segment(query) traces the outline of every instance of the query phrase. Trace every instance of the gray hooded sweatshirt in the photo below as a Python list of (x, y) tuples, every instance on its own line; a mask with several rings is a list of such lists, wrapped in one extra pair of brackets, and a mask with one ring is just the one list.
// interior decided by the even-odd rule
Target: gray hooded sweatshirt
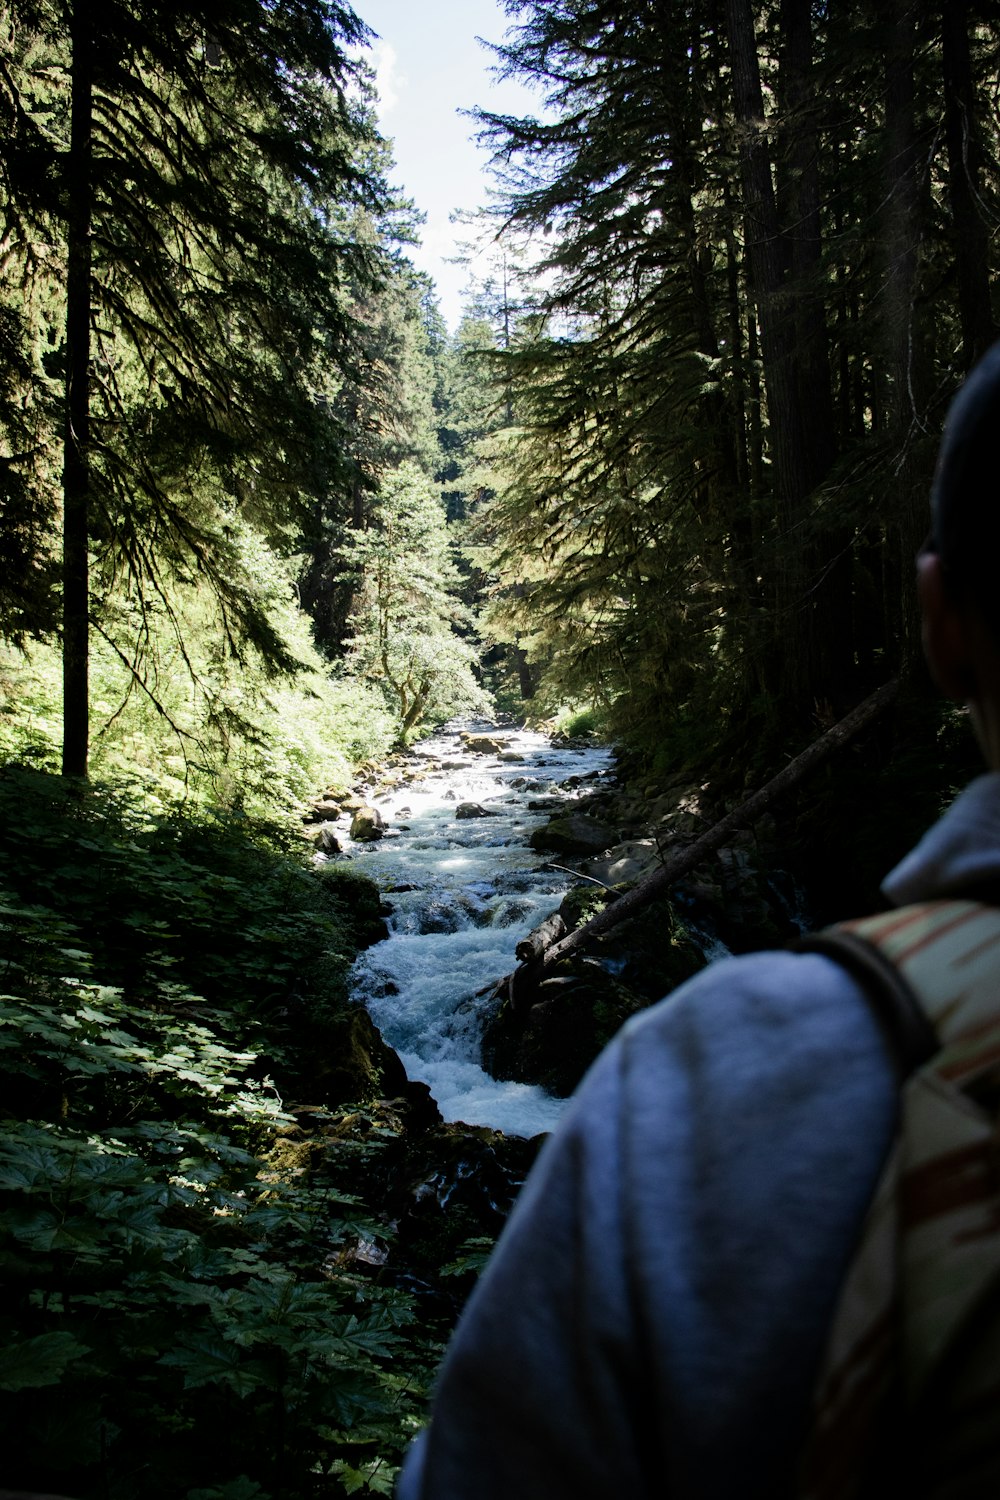
[[(437, 1383), (430, 1428), (414, 1442), (399, 1480), (398, 1500), (652, 1500), (652, 1496), (710, 1500), (791, 1494), (799, 1444), (830, 1315), (893, 1133), (897, 1094), (894, 1071), (868, 1001), (844, 969), (817, 953), (770, 952), (719, 961), (627, 1024), (597, 1060), (544, 1148), (453, 1338)], [(959, 894), (1000, 879), (1000, 772), (976, 779), (883, 885), (892, 904)]]

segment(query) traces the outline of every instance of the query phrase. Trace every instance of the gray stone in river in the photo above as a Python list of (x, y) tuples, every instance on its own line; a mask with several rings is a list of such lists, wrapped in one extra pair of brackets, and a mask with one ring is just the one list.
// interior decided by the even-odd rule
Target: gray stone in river
[(371, 806), (363, 806), (355, 812), (351, 825), (350, 834), (351, 839), (357, 842), (370, 842), (383, 838), (385, 831), (385, 825), (381, 815), (377, 809)]

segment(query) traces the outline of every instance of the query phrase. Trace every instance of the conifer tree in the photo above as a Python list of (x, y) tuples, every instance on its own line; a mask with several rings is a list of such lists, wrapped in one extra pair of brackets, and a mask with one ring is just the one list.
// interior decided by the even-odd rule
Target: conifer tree
[(355, 356), (349, 371), (331, 374), (328, 398), (331, 412), (346, 433), (353, 474), (348, 496), (332, 485), (319, 489), (306, 530), (306, 555), (299, 579), (302, 602), (312, 620), (317, 643), (332, 660), (341, 657), (349, 632), (348, 617), (354, 604), (350, 580), (340, 567), (340, 551), (344, 530), (364, 531), (377, 504), (382, 477), (408, 462), (416, 463), (426, 476), (440, 478), (442, 470), (438, 407), (444, 400), (440, 368), (445, 355), (440, 320), (426, 281), (405, 258), (395, 257), (379, 285), (358, 287), (351, 305), (356, 328)]
[(938, 10), (857, 0), (843, 6), (649, 0), (508, 0), (515, 25), (496, 52), (503, 70), (537, 85), (547, 109), (535, 117), (480, 116), (499, 168), (498, 222), (534, 235), (539, 257), (532, 315), (522, 320), (497, 377), (510, 395), (516, 436), (502, 459), (493, 531), (506, 627), (535, 633), (535, 657), (553, 686), (613, 701), (618, 721), (656, 739), (682, 707), (701, 726), (738, 720), (758, 734), (806, 731), (814, 713), (836, 713), (914, 657), (916, 637), (906, 603), (939, 420), (948, 396), (996, 323), (988, 288), (994, 273), (999, 118), (989, 63), (997, 44), (996, 12), (975, 0)]
[(491, 704), (476, 678), (472, 619), (458, 601), (459, 577), (452, 554), (444, 508), (435, 486), (412, 461), (385, 475), (364, 529), (350, 530), (340, 551), (341, 563), (352, 579), (354, 609), (351, 624), (353, 635), (348, 661), (353, 671), (379, 685), (398, 717), (400, 740), (406, 744), (425, 723), (439, 723), (461, 712), (487, 712)]
[[(344, 288), (378, 276), (379, 247), (360, 243), (350, 232), (353, 210), (379, 208), (383, 184), (361, 154), (373, 131), (348, 48), (364, 40), (365, 28), (340, 0), (219, 0), (212, 4), (139, 4), (122, 0), (13, 0), (4, 10), (4, 106), (13, 129), (4, 301), (26, 300), (45, 330), (26, 329), (24, 360), (32, 363), (36, 409), (55, 408), (53, 385), (61, 375), (64, 451), (60, 463), (51, 438), (21, 469), (51, 494), (62, 474), (64, 528), (65, 770), (82, 774), (87, 757), (86, 641), (104, 590), (130, 588), (141, 604), (156, 598), (169, 617), (174, 575), (196, 574), (215, 594), (227, 648), (237, 654), (251, 647), (276, 667), (292, 661), (238, 564), (232, 528), (252, 524), (276, 545), (289, 545), (290, 531), (317, 485), (348, 484), (346, 444), (331, 413), (314, 400), (320, 361), (349, 366), (355, 341)], [(28, 340), (51, 346), (42, 363)], [(115, 644), (132, 661), (134, 642)]]

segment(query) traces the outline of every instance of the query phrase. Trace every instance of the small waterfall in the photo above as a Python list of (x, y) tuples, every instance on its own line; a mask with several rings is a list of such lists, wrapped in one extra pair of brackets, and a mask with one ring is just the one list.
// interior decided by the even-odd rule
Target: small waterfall
[[(613, 765), (609, 750), (559, 748), (537, 732), (488, 730), (505, 744), (502, 754), (467, 753), (456, 728), (423, 743), (413, 752), (416, 777), (374, 800), (388, 828), (378, 843), (344, 845), (359, 868), (376, 882), (392, 909), (389, 939), (362, 953), (353, 970), (353, 996), (366, 1005), (387, 1042), (397, 1050), (411, 1079), (427, 1082), (445, 1120), (485, 1125), (527, 1137), (552, 1128), (566, 1103), (535, 1086), (495, 1081), (479, 1062), (480, 1025), (477, 1000), (515, 966), (514, 945), (558, 905), (574, 878), (549, 867), (527, 844), (531, 832), (558, 808), (585, 793)], [(462, 803), (476, 804), (487, 815), (458, 816)], [(484, 726), (460, 726), (484, 733)]]

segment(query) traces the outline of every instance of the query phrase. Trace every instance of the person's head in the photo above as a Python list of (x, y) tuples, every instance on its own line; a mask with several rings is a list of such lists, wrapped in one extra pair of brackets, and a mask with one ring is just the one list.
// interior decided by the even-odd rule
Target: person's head
[(923, 617), (925, 653), (936, 683), (951, 698), (969, 703), (981, 747), (991, 767), (1000, 769), (1000, 346), (998, 342), (979, 361), (957, 394), (947, 416), (931, 498), (931, 534), (918, 560), (918, 586)]

